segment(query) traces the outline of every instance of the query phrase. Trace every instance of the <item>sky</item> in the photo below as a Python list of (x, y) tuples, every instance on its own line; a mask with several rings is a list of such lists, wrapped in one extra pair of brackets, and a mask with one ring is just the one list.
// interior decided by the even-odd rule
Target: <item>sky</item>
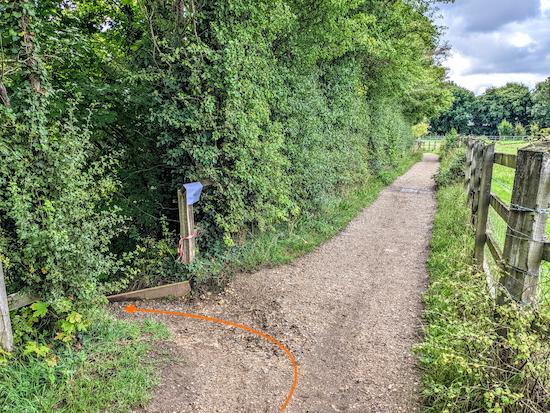
[(455, 0), (455, 3), (439, 4), (441, 18), (436, 20), (436, 24), (448, 27), (442, 40), (447, 40), (452, 48), (451, 57), (443, 64), (450, 69), (449, 74), (450, 79), (460, 86), (469, 89), (477, 95), (483, 94), (487, 88), (493, 86), (500, 87), (509, 82), (522, 83), (533, 90), (536, 84), (550, 77), (550, 0)]

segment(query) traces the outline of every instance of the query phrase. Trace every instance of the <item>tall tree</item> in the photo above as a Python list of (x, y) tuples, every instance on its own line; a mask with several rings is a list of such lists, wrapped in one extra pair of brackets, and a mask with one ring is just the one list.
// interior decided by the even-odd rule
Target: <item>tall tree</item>
[(519, 122), (525, 125), (531, 124), (531, 108), (532, 104), (530, 91), (527, 86), (516, 83), (509, 83), (505, 86), (499, 88), (495, 87), (487, 89), (485, 93), (478, 98), (479, 111), (475, 121), (476, 126), (480, 127), (484, 134), (494, 136), (498, 135), (498, 126), (504, 119), (513, 124)]
[(533, 104), (531, 110), (531, 115), (534, 122), (537, 122), (540, 129), (546, 128), (550, 128), (550, 77), (544, 81), (537, 84), (535, 90), (532, 95), (532, 100)]
[(478, 111), (478, 104), (474, 93), (451, 82), (449, 88), (454, 99), (451, 107), (443, 111), (436, 117), (430, 119), (431, 133), (444, 134), (449, 133), (453, 127), (459, 134), (468, 135), (475, 133), (474, 123), (474, 119)]

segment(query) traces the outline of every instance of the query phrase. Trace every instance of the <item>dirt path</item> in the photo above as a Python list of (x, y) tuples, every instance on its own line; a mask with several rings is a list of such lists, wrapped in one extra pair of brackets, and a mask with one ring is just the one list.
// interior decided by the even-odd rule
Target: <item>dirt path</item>
[[(285, 409), (285, 413), (372, 412), (412, 412), (420, 410), (417, 398), (418, 378), (411, 348), (418, 339), (421, 309), (421, 296), (427, 285), (426, 258), (436, 204), (431, 177), (438, 167), (437, 155), (426, 154), (423, 160), (383, 191), (375, 202), (361, 213), (345, 230), (313, 252), (288, 265), (237, 276), (228, 292), (221, 296), (208, 296), (193, 302), (137, 303), (135, 307), (150, 308), (198, 314), (242, 324), (263, 332), (281, 342), (294, 356), (298, 365), (298, 383), (293, 397)], [(174, 341), (162, 344), (186, 361), (173, 362), (163, 370), (161, 383), (147, 407), (135, 410), (142, 412), (229, 412), (278, 412), (286, 399), (293, 383), (293, 368), (288, 356), (269, 341), (251, 333), (216, 323), (174, 316), (159, 316), (174, 332)], [(112, 308), (120, 317), (131, 317), (121, 310), (122, 304)], [(141, 312), (132, 317), (149, 317)]]

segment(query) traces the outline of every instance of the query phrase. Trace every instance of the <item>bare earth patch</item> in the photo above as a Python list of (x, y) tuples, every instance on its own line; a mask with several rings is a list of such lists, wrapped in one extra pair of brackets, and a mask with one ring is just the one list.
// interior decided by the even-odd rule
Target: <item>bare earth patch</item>
[[(197, 314), (238, 323), (260, 331), (281, 342), (295, 357), (298, 367), (298, 381), (294, 395), (284, 411), (288, 413), (369, 412), (414, 412), (420, 409), (418, 393), (419, 378), (411, 348), (418, 341), (420, 332), (421, 296), (427, 285), (426, 263), (432, 223), (436, 208), (432, 176), (438, 168), (438, 155), (425, 154), (423, 160), (381, 192), (379, 198), (355, 218), (345, 230), (313, 252), (296, 260), (291, 264), (262, 270), (252, 274), (239, 274), (232, 282), (228, 291), (219, 296), (205, 295), (203, 300), (133, 303), (138, 307)], [(292, 364), (287, 355), (273, 343), (252, 333), (217, 323), (177, 316), (155, 315), (155, 319), (165, 321), (174, 334), (174, 341), (160, 344), (182, 359), (164, 365), (160, 383), (147, 407), (134, 408), (136, 412), (162, 413), (175, 412), (279, 412), (291, 389), (294, 377)], [(112, 304), (113, 313), (122, 318), (151, 317), (144, 313), (128, 314), (121, 309), (129, 303)]]

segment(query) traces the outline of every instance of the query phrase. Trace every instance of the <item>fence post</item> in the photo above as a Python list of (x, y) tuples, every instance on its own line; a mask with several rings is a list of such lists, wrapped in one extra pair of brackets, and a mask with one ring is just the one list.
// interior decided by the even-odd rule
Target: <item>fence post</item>
[(469, 195), (469, 193), (471, 174), (472, 157), (473, 151), (473, 140), (469, 138), (466, 154), (465, 178), (464, 185), (464, 189)]
[(13, 346), (13, 338), (11, 326), (10, 316), (7, 299), (2, 263), (0, 261), (0, 345), (5, 351), (10, 352)]
[(475, 167), (473, 183), (472, 206), (472, 223), (475, 224), (477, 217), (480, 195), (481, 174), (482, 172), (483, 162), (485, 150), (485, 146), (486, 146), (484, 142), (478, 142), (478, 147), (475, 156), (475, 161), (476, 167)]
[(486, 231), (489, 208), (493, 167), (495, 148), (495, 144), (493, 143), (486, 146), (484, 152), (483, 163), (481, 171), (481, 177), (479, 197), (476, 222), (475, 254), (476, 265), (483, 265), (486, 237)]
[(479, 155), (478, 154), (480, 150), (481, 142), (477, 141), (474, 141), (472, 153), (471, 165), (470, 170), (470, 175), (468, 193), (468, 204), (472, 209), (472, 215), (473, 213), (474, 197), (476, 186), (476, 182), (478, 167), (478, 159)]
[(195, 237), (190, 237), (194, 232), (194, 222), (193, 205), (187, 205), (187, 194), (183, 187), (178, 189), (178, 203), (180, 227), (180, 235), (183, 239), (183, 260), (186, 264), (190, 264), (193, 260), (195, 255)]
[[(542, 258), (550, 195), (550, 142), (544, 142), (518, 150), (516, 170), (508, 223), (508, 228), (504, 245), (503, 260), (506, 266), (506, 272), (500, 280), (513, 300), (526, 304), (533, 302), (536, 298), (538, 280)], [(502, 304), (508, 301), (508, 297), (501, 295), (498, 302)]]

